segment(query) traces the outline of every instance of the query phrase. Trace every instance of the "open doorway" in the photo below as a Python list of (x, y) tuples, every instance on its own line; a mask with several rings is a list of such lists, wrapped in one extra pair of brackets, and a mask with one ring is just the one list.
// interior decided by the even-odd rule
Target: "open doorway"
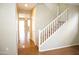
[(30, 19), (20, 18), (20, 15), (19, 18), (19, 45), (20, 43), (19, 48), (25, 48), (26, 46), (26, 48), (30, 47), (30, 38), (31, 40), (30, 35)]
[(17, 4), (18, 20), (18, 54), (24, 55), (25, 53), (25, 55), (32, 54), (36, 54), (37, 52), (37, 48), (32, 38), (32, 10), (35, 6), (35, 4), (28, 4), (21, 3)]

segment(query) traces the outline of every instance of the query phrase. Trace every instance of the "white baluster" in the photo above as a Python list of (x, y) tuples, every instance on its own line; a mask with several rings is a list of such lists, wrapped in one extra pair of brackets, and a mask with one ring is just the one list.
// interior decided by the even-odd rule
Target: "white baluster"
[(43, 37), (42, 42), (43, 44), (44, 39), (44, 30), (42, 33), (42, 39)]
[(41, 32), (41, 38), (42, 36), (41, 43), (42, 45), (43, 39), (43, 32)]
[(54, 23), (53, 21), (53, 34), (54, 32), (54, 28), (55, 30), (54, 26), (55, 28)]
[(56, 20), (55, 23), (56, 26), (55, 29), (56, 27), (55, 32), (57, 29), (57, 21), (59, 20)]
[(41, 33), (39, 29), (39, 47), (41, 43), (42, 38), (41, 40)]
[(52, 30), (51, 32), (51, 30), (52, 28), (50, 23), (50, 37), (51, 35)]
[(46, 39), (46, 30), (45, 28), (44, 35), (44, 42)]
[(43, 41), (43, 33), (41, 31), (41, 36), (42, 40), (41, 38), (41, 45)]
[(47, 38), (47, 27), (46, 29), (46, 40)]
[(39, 37), (40, 41), (40, 45), (42, 41), (42, 36), (40, 32), (40, 39)]
[(45, 41), (47, 38), (47, 27), (45, 30)]
[(52, 24), (52, 35), (53, 33), (53, 27), (54, 29), (53, 25), (53, 21)]
[(56, 20), (55, 22), (55, 32), (56, 30)]
[(52, 34), (52, 22), (51, 24), (51, 36)]
[(49, 32), (48, 34), (49, 30), (47, 26), (47, 39), (49, 36)]
[(48, 38), (48, 26), (47, 28), (47, 40)]
[(51, 24), (53, 24), (52, 27), (53, 28), (52, 33), (54, 33), (54, 22)]
[(50, 33), (49, 38), (51, 35), (51, 24), (49, 24), (49, 35)]
[(49, 25), (49, 38), (50, 36), (50, 23)]
[(45, 28), (43, 33), (44, 37), (43, 42), (45, 41)]

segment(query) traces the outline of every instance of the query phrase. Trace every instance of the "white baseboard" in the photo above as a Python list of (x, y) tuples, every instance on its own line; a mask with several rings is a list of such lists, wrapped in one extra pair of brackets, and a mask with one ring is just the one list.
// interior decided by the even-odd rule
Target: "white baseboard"
[(19, 54), (15, 52), (17, 51), (7, 51), (3, 50), (1, 51), (0, 49), (0, 55), (17, 55)]
[(44, 50), (46, 49), (42, 50), (39, 48), (39, 52), (43, 52), (51, 50), (59, 49), (68, 47), (72, 46), (79, 45), (79, 44), (74, 44), (70, 45), (59, 47), (48, 49)]

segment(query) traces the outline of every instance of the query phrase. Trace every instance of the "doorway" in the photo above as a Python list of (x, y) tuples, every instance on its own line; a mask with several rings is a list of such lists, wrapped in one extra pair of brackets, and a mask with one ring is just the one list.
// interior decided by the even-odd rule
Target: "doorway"
[(30, 19), (19, 18), (19, 48), (29, 48), (30, 46)]
[(19, 3), (21, 4), (17, 4), (18, 20), (18, 54), (20, 55), (24, 55), (37, 54), (38, 50), (37, 52), (37, 47), (34, 42), (32, 38), (32, 10), (34, 6), (31, 6), (35, 4), (28, 4), (27, 3), (28, 7), (25, 7), (25, 4)]

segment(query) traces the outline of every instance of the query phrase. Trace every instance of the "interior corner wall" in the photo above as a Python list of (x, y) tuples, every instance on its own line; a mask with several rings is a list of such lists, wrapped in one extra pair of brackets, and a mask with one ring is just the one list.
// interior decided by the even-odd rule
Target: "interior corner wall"
[[(55, 3), (51, 3), (49, 4), (49, 3), (46, 3), (46, 4), (39, 4), (35, 6), (36, 13), (35, 13), (34, 20), (31, 21), (35, 22), (33, 24), (35, 29), (36, 29), (33, 31), (35, 35), (33, 35), (35, 38), (34, 37), (35, 40), (37, 45), (38, 45), (38, 42), (39, 42), (39, 30), (43, 29), (47, 24), (49, 24), (53, 19), (57, 17), (58, 13), (63, 12), (66, 6), (63, 5), (63, 6), (62, 5), (59, 5)], [(58, 7), (62, 6), (60, 10), (58, 9)], [(61, 11), (60, 11), (61, 10)]]
[[(33, 39), (35, 42), (36, 45), (40, 44), (39, 43), (39, 29), (42, 29), (49, 23), (57, 16), (57, 4), (38, 4), (38, 6), (37, 4), (33, 10), (34, 13), (33, 14), (32, 25), (33, 23), (32, 29), (33, 27)], [(53, 13), (52, 11), (53, 9)], [(51, 16), (53, 15), (53, 17)], [(52, 20), (51, 18), (52, 17)], [(36, 40), (34, 40), (34, 39), (35, 39)]]
[(35, 30), (36, 32), (35, 27), (37, 25), (35, 25), (36, 13), (36, 8), (37, 7), (33, 8), (32, 13), (32, 39), (34, 42), (36, 46), (37, 44), (35, 37)]
[[(56, 3), (49, 4), (45, 3), (47, 4), (39, 4), (35, 7), (35, 11), (36, 10), (34, 15), (36, 15), (32, 18), (34, 18), (33, 23), (34, 28), (33, 26), (34, 29), (33, 34), (36, 44), (38, 45), (39, 37), (39, 29), (42, 29), (54, 19), (58, 14), (56, 13), (60, 13), (63, 12), (66, 8), (70, 8), (72, 10), (67, 11), (70, 13), (68, 17), (71, 18), (72, 18), (73, 14), (72, 14), (75, 10), (73, 10), (77, 8), (77, 7), (72, 5), (62, 4), (63, 3), (59, 4), (54, 4)], [(59, 9), (56, 8), (60, 7), (59, 8)], [(78, 38), (79, 37), (75, 38), (78, 39)], [(51, 18), (52, 16), (52, 20)], [(73, 12), (72, 12), (72, 11), (73, 11)]]
[[(78, 8), (78, 40), (79, 38), (79, 6)], [(78, 42), (79, 44), (79, 41)]]
[(17, 16), (16, 13), (17, 15), (16, 10), (16, 4), (12, 3), (11, 4), (9, 3), (10, 4), (6, 3), (1, 3), (0, 6), (0, 55), (16, 55), (17, 53), (17, 36), (18, 38), (17, 33)]
[[(52, 36), (52, 37), (43, 44), (40, 46), (40, 51), (45, 51), (57, 49), (71, 46), (78, 45), (79, 45), (79, 37), (78, 33), (79, 29), (78, 30), (79, 25), (78, 20), (78, 7), (71, 5), (67, 6), (70, 8), (68, 15), (68, 21), (66, 21), (66, 23), (61, 26)], [(61, 35), (60, 36), (60, 34), (61, 34)]]
[(60, 27), (62, 28), (60, 28), (54, 33), (50, 39), (46, 40), (46, 42), (40, 46), (40, 51), (45, 51), (57, 49), (71, 46), (78, 45), (78, 43), (79, 39), (76, 39), (78, 31), (78, 19), (76, 14), (75, 16), (70, 19), (64, 24), (62, 24), (64, 25)]

